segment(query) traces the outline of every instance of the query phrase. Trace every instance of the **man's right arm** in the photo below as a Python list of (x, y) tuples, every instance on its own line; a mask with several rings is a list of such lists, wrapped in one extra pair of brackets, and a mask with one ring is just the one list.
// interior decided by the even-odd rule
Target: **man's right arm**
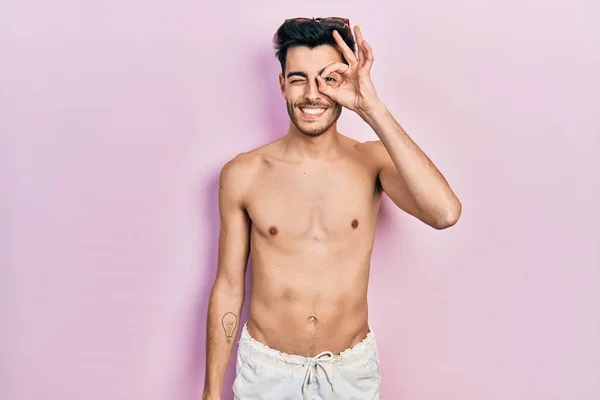
[(220, 226), (218, 250), (217, 275), (211, 292), (208, 309), (206, 355), (206, 369), (203, 399), (207, 400), (220, 399), (224, 378), (240, 323), (240, 316), (245, 294), (245, 275), (249, 252), (250, 228), (250, 222), (243, 204), (243, 194), (248, 180), (246, 176), (247, 170), (234, 159), (226, 164), (222, 169), (219, 181), (219, 202)]

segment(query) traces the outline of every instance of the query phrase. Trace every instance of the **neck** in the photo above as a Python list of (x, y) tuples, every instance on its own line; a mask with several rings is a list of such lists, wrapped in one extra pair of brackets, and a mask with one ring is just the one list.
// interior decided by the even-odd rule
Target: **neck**
[(322, 134), (314, 137), (301, 133), (291, 121), (287, 135), (283, 138), (285, 145), (285, 152), (289, 155), (303, 159), (328, 158), (336, 153), (339, 147), (341, 134), (337, 130), (337, 124), (332, 125), (329, 129)]

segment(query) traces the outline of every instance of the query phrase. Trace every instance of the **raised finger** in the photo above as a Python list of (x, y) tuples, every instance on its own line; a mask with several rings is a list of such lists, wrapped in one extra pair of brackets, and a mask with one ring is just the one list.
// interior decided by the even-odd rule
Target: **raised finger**
[(333, 35), (334, 39), (336, 43), (340, 49), (344, 57), (349, 64), (353, 64), (357, 62), (357, 60), (356, 56), (353, 51), (352, 51), (344, 41), (341, 36), (337, 30), (334, 30)]
[(355, 25), (354, 29), (354, 33), (356, 38), (357, 43), (358, 43), (362, 42), (363, 38), (362, 32), (359, 25)]
[(362, 44), (365, 54), (366, 52), (366, 57), (365, 61), (364, 66), (367, 70), (370, 70), (373, 64), (374, 60), (374, 56), (373, 51), (371, 47), (367, 42), (363, 40)]
[(365, 50), (363, 46), (363, 38), (362, 33), (359, 26), (357, 24), (354, 28), (354, 32), (356, 40), (356, 42), (358, 50), (358, 59), (359, 67), (365, 66), (364, 65), (365, 61), (367, 57)]

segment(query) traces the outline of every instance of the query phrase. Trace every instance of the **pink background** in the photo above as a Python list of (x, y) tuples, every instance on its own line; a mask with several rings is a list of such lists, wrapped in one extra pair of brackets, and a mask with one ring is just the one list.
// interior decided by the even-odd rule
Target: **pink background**
[[(1, 268), (0, 397), (4, 400), (198, 400), (204, 373), (205, 311), (215, 271), (218, 226), (216, 188), (220, 166), (238, 153), (281, 136), (287, 130), (287, 113), (276, 87), (279, 68), (271, 47), (272, 35), (283, 19), (294, 16), (341, 15), (360, 25), (375, 51), (374, 81), (380, 94), (405, 129), (436, 163), (463, 202), (463, 216), (454, 228), (438, 232), (399, 212), (386, 198), (375, 246), (370, 290), (371, 324), (379, 339), (384, 398), (412, 400), (595, 400), (600, 398), (600, 241), (597, 228), (600, 224), (600, 78), (600, 5), (592, 0), (424, 1), (415, 2), (309, 1), (212, 2), (132, 0), (86, 2), (73, 0), (7, 1), (0, 16), (0, 88)], [(344, 112), (338, 127), (359, 140), (375, 140), (375, 135), (355, 114)]]

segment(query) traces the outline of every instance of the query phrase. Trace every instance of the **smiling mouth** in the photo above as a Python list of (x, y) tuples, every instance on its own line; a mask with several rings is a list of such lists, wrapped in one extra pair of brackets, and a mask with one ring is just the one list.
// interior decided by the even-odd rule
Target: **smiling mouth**
[(319, 116), (323, 114), (327, 109), (328, 108), (318, 107), (299, 107), (300, 110), (304, 115), (309, 116)]

